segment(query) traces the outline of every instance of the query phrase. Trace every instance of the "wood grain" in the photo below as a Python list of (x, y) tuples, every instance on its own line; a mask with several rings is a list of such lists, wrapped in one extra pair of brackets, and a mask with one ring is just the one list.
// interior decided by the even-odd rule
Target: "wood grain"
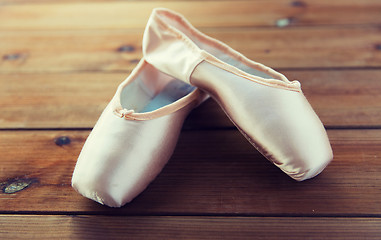
[[(9, 128), (92, 128), (102, 111), (114, 94), (118, 85), (128, 76), (129, 72), (106, 73), (102, 72), (98, 73), (67, 73), (63, 74), (53, 73), (40, 73), (0, 74), (0, 106), (1, 110), (0, 119), (0, 128), (4, 129)], [(381, 70), (314, 70), (310, 71), (291, 70), (282, 72), (291, 79), (297, 79), (301, 82), (304, 93), (323, 122), (328, 127), (374, 127), (381, 126), (381, 85), (379, 81)], [(213, 100), (209, 100), (191, 113), (184, 127), (188, 129), (233, 128), (232, 124), (221, 109)]]
[[(370, 0), (241, 0), (237, 1), (219, 0), (144, 1), (102, 0), (0, 0), (0, 239), (272, 239), (380, 239), (381, 229), (381, 83), (380, 1)], [(291, 79), (297, 79), (302, 83), (303, 91), (326, 126), (334, 151), (334, 160), (320, 176), (304, 182), (296, 182), (287, 176), (258, 153), (231, 124), (214, 101), (210, 100), (194, 111), (187, 120), (174, 154), (162, 172), (145, 191), (132, 202), (119, 209), (105, 207), (79, 195), (70, 186), (71, 175), (78, 155), (91, 128), (121, 81), (127, 76), (142, 56), (141, 47), (142, 34), (152, 8), (160, 6), (167, 7), (181, 13), (202, 31), (222, 41), (252, 59), (278, 69)]]
[(381, 232), (381, 220), (377, 218), (297, 218), (287, 217), (283, 218), (243, 217), (151, 217), (130, 216), (126, 217), (107, 216), (54, 216), (50, 215), (46, 216), (38, 215), (29, 216), (11, 215), (2, 215), (0, 219), (1, 228), (0, 235), (3, 239), (96, 239), (196, 239), (317, 239), (341, 239), (345, 240), (354, 239), (379, 239)]
[(281, 19), (289, 20), (286, 25), (291, 26), (342, 25), (349, 25), (380, 24), (379, 14), (381, 9), (381, 3), (373, 0), (338, 0), (334, 1), (324, 0), (308, 0), (298, 1), (268, 0), (266, 1), (94, 1), (60, 1), (59, 3), (51, 1), (22, 1), (24, 4), (17, 4), (13, 1), (6, 1), (2, 7), (2, 13), (0, 17), (0, 30), (6, 29), (10, 30), (77, 29), (88, 29), (143, 28), (153, 8), (158, 7), (166, 7), (184, 14), (196, 27), (248, 27), (265, 26), (276, 27)]
[(114, 95), (117, 87), (127, 76), (128, 72), (124, 73), (105, 73), (53, 74), (4, 74), (0, 75), (0, 106), (2, 110), (0, 117), (0, 124), (1, 128), (87, 128), (92, 128), (103, 110)]
[[(381, 130), (328, 130), (335, 156), (334, 160), (320, 176), (306, 182), (296, 182), (272, 165), (251, 146), (238, 131), (204, 131), (184, 131), (173, 156), (158, 178), (139, 196), (131, 203), (120, 209), (111, 209), (84, 198), (75, 192), (70, 185), (71, 176), (77, 157), (89, 131), (2, 131), (0, 137), (1, 166), (0, 179), (3, 191), (0, 195), (0, 212), (64, 212), (115, 214), (224, 214), (324, 216), (368, 216), (381, 214), (381, 177), (379, 173), (381, 169)], [(11, 184), (20, 186), (27, 185), (23, 190), (10, 194), (4, 193), (4, 189)], [(54, 140), (60, 136), (67, 136), (72, 140), (69, 145), (57, 146)]]
[[(380, 67), (381, 59), (381, 52), (378, 47), (381, 43), (380, 38), (379, 27), (352, 27), (328, 28), (324, 27), (308, 28), (301, 28), (277, 29), (209, 29), (204, 32), (226, 43), (249, 58), (274, 68), (321, 68), (366, 67)], [(0, 73), (45, 72), (112, 71), (124, 71), (131, 70), (136, 63), (141, 57), (142, 30), (123, 30), (43, 31), (0, 31)]]

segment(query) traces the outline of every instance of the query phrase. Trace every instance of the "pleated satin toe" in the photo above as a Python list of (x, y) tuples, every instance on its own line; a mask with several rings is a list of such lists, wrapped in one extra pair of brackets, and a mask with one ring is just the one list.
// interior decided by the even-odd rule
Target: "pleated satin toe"
[(154, 9), (146, 27), (143, 40), (143, 53), (147, 61), (158, 69), (174, 77), (199, 88), (206, 92), (217, 101), (231, 120), (251, 144), (256, 148), (268, 159), (291, 177), (299, 181), (314, 177), (322, 171), (333, 158), (332, 150), (324, 127), (303, 94), (299, 81), (290, 81), (283, 75), (266, 66), (248, 59), (225, 44), (198, 31), (182, 16), (167, 9)]
[(86, 141), (80, 154), (72, 176), (72, 185), (74, 189), (84, 196), (105, 205), (113, 207), (119, 207), (129, 202), (144, 190), (153, 179), (158, 175), (173, 153), (183, 122), (190, 111), (208, 97), (205, 93), (186, 83), (159, 71), (142, 59), (127, 79), (120, 84), (113, 98), (101, 115), (99, 119)]

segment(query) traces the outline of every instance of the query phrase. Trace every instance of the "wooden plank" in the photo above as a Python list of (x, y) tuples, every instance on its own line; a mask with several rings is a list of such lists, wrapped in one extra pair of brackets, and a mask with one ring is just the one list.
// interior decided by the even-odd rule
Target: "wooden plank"
[(300, 79), (303, 91), (315, 110), (319, 115), (325, 125), (332, 127), (349, 126), (354, 127), (365, 126), (381, 126), (381, 114), (379, 110), (381, 109), (381, 97), (380, 70), (350, 70), (346, 71), (332, 70), (330, 71), (285, 71), (285, 74), (291, 79)]
[(0, 115), (0, 124), (1, 128), (85, 128), (93, 127), (101, 113), (115, 93), (117, 86), (128, 76), (128, 72), (124, 73), (100, 73), (58, 74), (6, 74), (0, 75), (0, 107), (3, 111)]
[[(0, 175), (1, 188), (0, 199), (0, 212), (55, 212), (68, 213), (79, 212), (109, 214), (228, 214), (265, 215), (334, 216), (379, 216), (381, 212), (381, 160), (381, 130), (328, 130), (334, 151), (335, 159), (322, 174), (314, 179), (302, 182), (296, 182), (287, 176), (258, 153), (244, 138), (238, 131), (227, 130), (225, 131), (184, 131), (173, 156), (158, 178), (139, 196), (131, 203), (120, 209), (113, 209), (100, 205), (77, 194), (70, 186), (71, 175), (79, 152), (89, 131), (2, 131), (0, 135), (1, 168)], [(69, 145), (57, 146), (54, 140), (60, 136), (66, 136), (72, 140)], [(23, 190), (13, 193), (5, 193), (24, 188)]]
[(251, 217), (190, 217), (174, 216), (170, 217), (130, 216), (91, 216), (85, 215), (75, 216), (9, 215), (1, 215), (0, 220), (1, 227), (0, 236), (5, 239), (101, 239), (176, 239), (301, 239), (370, 239), (379, 239), (381, 232), (381, 220), (377, 218), (297, 218), (287, 217), (283, 218)]
[[(204, 31), (212, 36), (225, 42), (235, 49), (252, 59), (274, 68), (312, 68), (363, 67), (380, 67), (381, 59), (379, 33), (379, 28), (375, 27), (327, 27), (276, 29), (208, 29)], [(122, 71), (131, 70), (141, 56), (142, 30), (119, 30), (71, 31), (8, 31), (0, 32), (0, 73), (43, 72), (105, 71)]]
[(16, 4), (11, 1), (6, 1), (2, 7), (2, 13), (0, 17), (0, 30), (39, 29), (98, 29), (103, 28), (107, 29), (120, 28), (143, 28), (153, 8), (158, 7), (166, 7), (182, 13), (194, 24), (198, 27), (242, 27), (265, 26), (305, 26), (328, 25), (349, 25), (380, 24), (379, 14), (381, 9), (381, 2), (372, 0), (339, 0), (333, 1), (321, 0), (286, 1), (280, 0), (269, 0), (265, 1), (135, 1), (98, 1), (94, 2), (78, 1), (53, 2), (43, 1), (32, 2), (28, 1), (21, 4)]
[[(114, 94), (119, 83), (130, 74), (126, 72), (106, 73), (102, 72), (98, 73), (68, 73), (64, 74), (52, 73), (39, 74), (35, 73), (7, 74), (0, 74), (0, 128), (89, 128), (93, 127), (100, 114)], [(338, 127), (349, 126), (354, 127), (381, 126), (381, 85), (379, 81), (381, 70), (330, 70), (296, 71), (281, 71), (291, 79), (298, 79), (302, 84), (303, 91), (313, 107), (325, 125), (329, 127)], [(191, 113), (184, 127), (188, 129), (223, 128), (230, 128), (234, 126), (220, 108), (213, 100), (209, 100)]]

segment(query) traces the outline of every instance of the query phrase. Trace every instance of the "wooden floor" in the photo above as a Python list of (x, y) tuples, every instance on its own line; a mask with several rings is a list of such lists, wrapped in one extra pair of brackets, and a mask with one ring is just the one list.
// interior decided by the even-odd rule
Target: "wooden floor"
[[(185, 1), (60, 0), (0, 0), (0, 239), (265, 239), (381, 239), (381, 0), (307, 0)], [(185, 124), (174, 155), (158, 178), (139, 196), (131, 203), (119, 209), (105, 207), (79, 195), (70, 186), (71, 175), (81, 148), (101, 112), (113, 95), (117, 86), (132, 70), (142, 55), (141, 44), (143, 29), (153, 7), (167, 7), (182, 13), (200, 30), (223, 41), (250, 58), (279, 70), (291, 79), (299, 80), (306, 96), (328, 130), (334, 153), (334, 160), (320, 176), (302, 183), (292, 180), (258, 153), (233, 126), (214, 101), (209, 100), (190, 115)]]

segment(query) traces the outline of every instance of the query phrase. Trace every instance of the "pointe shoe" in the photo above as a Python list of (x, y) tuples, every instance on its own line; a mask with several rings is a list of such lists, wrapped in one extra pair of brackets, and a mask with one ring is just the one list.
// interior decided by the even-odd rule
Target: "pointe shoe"
[(143, 53), (146, 60), (158, 69), (174, 77), (199, 88), (206, 92), (217, 101), (227, 115), (251, 144), (261, 152), (264, 156), (292, 178), (299, 181), (314, 177), (326, 167), (333, 157), (332, 150), (324, 127), (303, 94), (299, 81), (290, 81), (283, 75), (268, 67), (250, 60), (225, 44), (198, 31), (182, 16), (167, 9), (160, 9), (153, 10), (144, 33), (143, 42)]
[(80, 154), (72, 176), (72, 185), (74, 189), (84, 196), (102, 204), (112, 207), (119, 207), (129, 202), (144, 190), (153, 179), (158, 175), (173, 153), (184, 119), (193, 108), (197, 106), (208, 97), (205, 93), (186, 83), (159, 71), (142, 59), (127, 79), (120, 84), (113, 98), (101, 115), (99, 119), (86, 141)]

